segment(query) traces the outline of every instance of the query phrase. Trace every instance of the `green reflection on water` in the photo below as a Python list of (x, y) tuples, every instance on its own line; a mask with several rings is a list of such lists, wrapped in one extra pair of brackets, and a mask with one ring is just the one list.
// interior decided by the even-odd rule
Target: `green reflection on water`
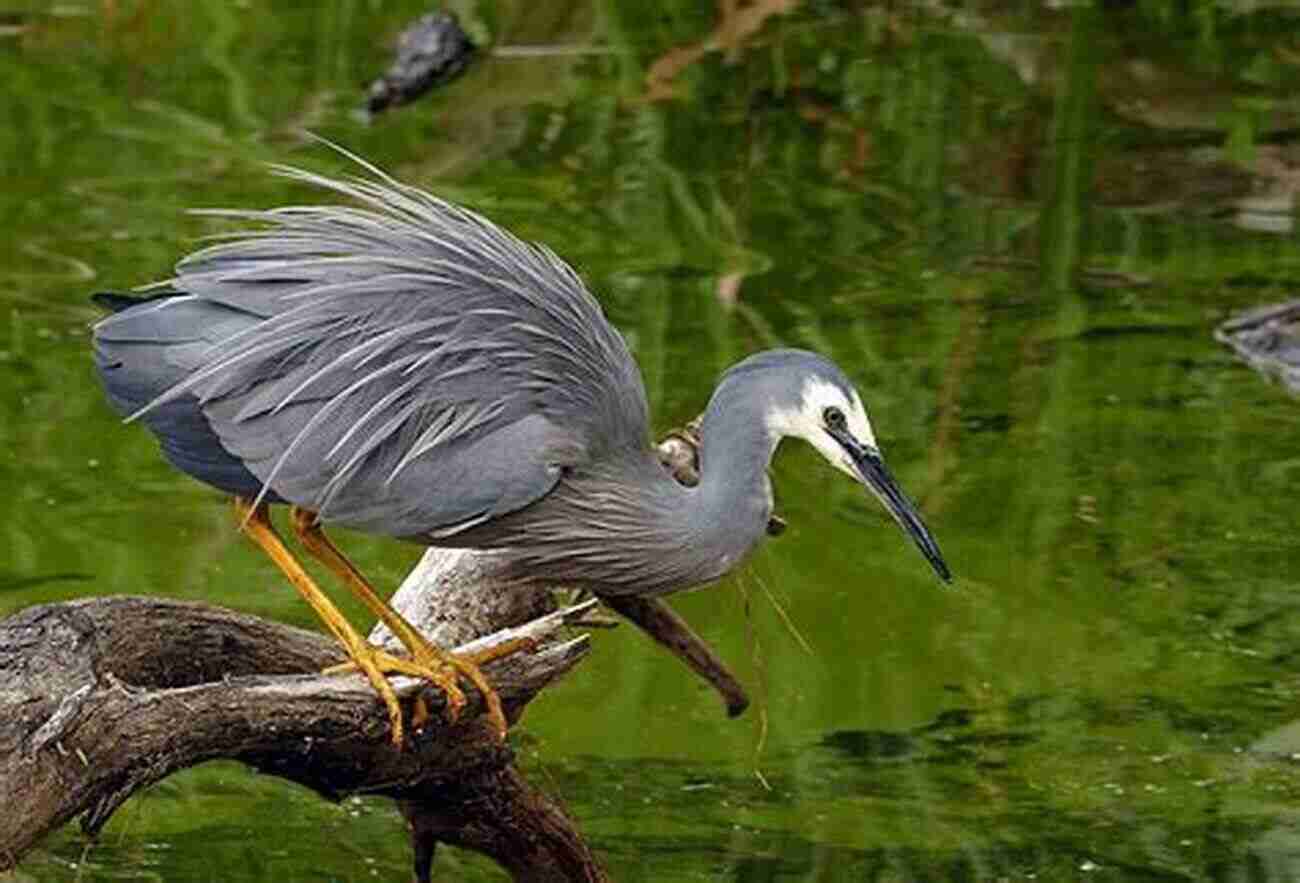
[[(1295, 404), (1219, 351), (1208, 331), (1229, 310), (1288, 296), (1300, 257), (1294, 235), (1248, 234), (1221, 219), (1253, 185), (1238, 161), (1262, 150), (1282, 163), (1298, 73), (1282, 37), (1295, 22), (1284, 8), (1234, 16), (1227, 4), (1139, 2), (1133, 9), (1047, 13), (1034, 4), (968, 4), (937, 19), (921, 5), (884, 11), (822, 0), (769, 23), (733, 54), (705, 51), (674, 78), (675, 101), (642, 101), (647, 73), (671, 49), (699, 44), (716, 24), (707, 4), (619, 2), (485, 6), (479, 20), (511, 42), (612, 43), (611, 56), (485, 60), (446, 91), (364, 128), (349, 118), (363, 80), (385, 64), (383, 41), (423, 3), (140, 3), (38, 10), (0, 43), (4, 83), (0, 271), (0, 611), (99, 592), (149, 592), (212, 600), (308, 626), (311, 615), (234, 533), (223, 501), (168, 469), (139, 430), (121, 427), (100, 400), (86, 357), (87, 291), (153, 280), (213, 225), (181, 213), (189, 205), (257, 206), (312, 198), (262, 173), (264, 159), (338, 171), (338, 159), (294, 136), (305, 125), (556, 248), (588, 278), (641, 360), (659, 429), (695, 416), (719, 370), (750, 350), (781, 343), (826, 351), (858, 380), (899, 480), (920, 503), (960, 579), (946, 592), (876, 507), (803, 448), (784, 450), (775, 470), (779, 507), (793, 527), (733, 579), (675, 602), (764, 700), (741, 722), (724, 721), (714, 697), (629, 629), (599, 635), (591, 663), (532, 708), (517, 741), (532, 776), (564, 799), (621, 880), (1202, 879), (1291, 879), (1297, 866), (1296, 673)], [(218, 764), (173, 778), (127, 806), (90, 848), (70, 829), (51, 839), (15, 876), (39, 879), (403, 879), (409, 861), (398, 816), (382, 801), (328, 805), (286, 784)], [(379, 583), (396, 584), (416, 553), (391, 542), (349, 535), (346, 546)], [(448, 852), (437, 867), (447, 879), (496, 879), (485, 862)], [(774, 607), (776, 601), (813, 648), (805, 653)]]

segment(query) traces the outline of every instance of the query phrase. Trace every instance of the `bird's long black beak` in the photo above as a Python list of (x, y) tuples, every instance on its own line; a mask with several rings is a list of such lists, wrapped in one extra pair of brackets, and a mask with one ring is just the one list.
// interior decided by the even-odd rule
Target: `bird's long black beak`
[(832, 432), (832, 435), (849, 456), (861, 481), (875, 494), (901, 528), (907, 533), (941, 579), (945, 582), (951, 582), (951, 573), (933, 536), (914, 505), (903, 492), (886, 466), (878, 450), (862, 444), (846, 431)]

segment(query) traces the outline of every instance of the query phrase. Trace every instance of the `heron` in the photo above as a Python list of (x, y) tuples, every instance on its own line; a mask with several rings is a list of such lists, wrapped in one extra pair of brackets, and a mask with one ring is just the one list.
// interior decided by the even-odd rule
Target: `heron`
[[(386, 603), (324, 531), (334, 525), (434, 546), (508, 551), (510, 581), (581, 587), (600, 597), (656, 596), (713, 582), (745, 560), (763, 538), (774, 503), (769, 466), (782, 438), (804, 439), (837, 469), (873, 493), (945, 583), (951, 573), (932, 534), (885, 464), (863, 401), (844, 371), (825, 356), (795, 348), (753, 353), (723, 374), (699, 422), (700, 480), (692, 488), (674, 481), (654, 454), (644, 382), (627, 345), (575, 271), (545, 245), (525, 242), (481, 215), (397, 180), (360, 157), (338, 148), (360, 171), (336, 177), (276, 164), (273, 173), (330, 194), (334, 202), (259, 210), (202, 210), (243, 226), (179, 260), (172, 277), (135, 295), (96, 294), (109, 313), (92, 327), (95, 365), (108, 399), (120, 413), (147, 426), (173, 467), (234, 497), (238, 526), (273, 560), (342, 647), (346, 669), (365, 675), (386, 707), (393, 744), (404, 741), (404, 718), (388, 675), (415, 676), (440, 688), (452, 716), (466, 703), (461, 679), (476, 686), (501, 737), (507, 728), (499, 700), (480, 668), (489, 658), (454, 654), (434, 645)], [(341, 613), (275, 530), (269, 507), (287, 504), (291, 527), (301, 545), (394, 632), (405, 654), (369, 644)]]

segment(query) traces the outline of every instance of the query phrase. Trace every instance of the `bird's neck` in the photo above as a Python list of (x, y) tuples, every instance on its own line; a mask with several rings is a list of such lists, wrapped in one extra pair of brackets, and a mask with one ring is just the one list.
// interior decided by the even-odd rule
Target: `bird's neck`
[(715, 398), (703, 416), (700, 427), (700, 486), (707, 496), (718, 501), (725, 501), (732, 497), (749, 496), (755, 488), (768, 486), (767, 471), (779, 439), (760, 409)]
[(769, 426), (763, 413), (753, 406), (716, 395), (705, 413), (700, 426), (700, 482), (691, 497), (692, 518), (701, 547), (719, 549), (725, 558), (724, 569), (728, 569), (749, 553), (765, 533), (772, 506), (772, 496), (768, 468), (779, 438)]

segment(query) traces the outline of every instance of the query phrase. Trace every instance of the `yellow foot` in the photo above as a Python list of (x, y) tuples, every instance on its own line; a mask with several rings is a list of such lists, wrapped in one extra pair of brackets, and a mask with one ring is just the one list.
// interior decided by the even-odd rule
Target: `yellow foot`
[[(466, 702), (466, 697), (457, 682), (456, 671), (449, 666), (435, 665), (426, 665), (407, 657), (401, 657), (371, 646), (366, 655), (374, 670), (386, 675), (402, 675), (427, 681), (443, 692), (446, 698), (448, 720), (454, 723), (458, 718)], [(353, 658), (337, 665), (326, 668), (323, 673), (334, 674), (358, 671), (368, 674), (368, 666)], [(427, 706), (422, 699), (418, 699), (412, 722), (418, 726), (428, 719), (429, 714)], [(395, 730), (394, 743), (401, 744), (400, 730)]]
[[(457, 676), (462, 675), (478, 689), (483, 698), (486, 712), (501, 738), (504, 739), (508, 728), (499, 696), (481, 671), (480, 666), (523, 650), (536, 649), (536, 640), (522, 637), (476, 653), (456, 654), (439, 650), (437, 656), (427, 661), (398, 656), (376, 648), (372, 650), (376, 666), (386, 674), (399, 674), (426, 680), (442, 690), (447, 699), (447, 717), (452, 724), (457, 720), (466, 702), (466, 698), (457, 681)], [(328, 674), (357, 671), (359, 667), (354, 661), (348, 661), (324, 670)], [(421, 699), (412, 720), (418, 726), (428, 719), (428, 710)]]

